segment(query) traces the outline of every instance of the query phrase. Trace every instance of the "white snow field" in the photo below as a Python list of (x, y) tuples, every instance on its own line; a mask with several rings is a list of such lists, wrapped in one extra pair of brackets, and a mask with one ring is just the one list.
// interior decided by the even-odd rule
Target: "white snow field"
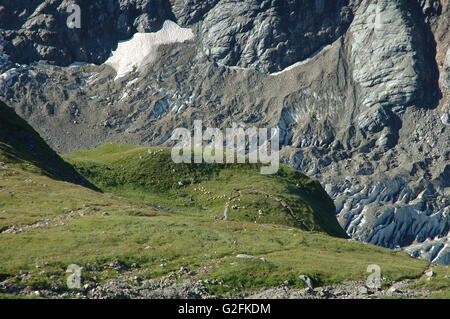
[(190, 28), (181, 28), (174, 22), (166, 19), (161, 30), (154, 33), (137, 33), (129, 40), (119, 42), (117, 49), (112, 52), (112, 56), (104, 63), (114, 68), (117, 73), (115, 80), (120, 78), (133, 71), (139, 71), (143, 69), (143, 67), (153, 62), (157, 56), (157, 50), (160, 45), (175, 43), (181, 43), (194, 38), (194, 34)]

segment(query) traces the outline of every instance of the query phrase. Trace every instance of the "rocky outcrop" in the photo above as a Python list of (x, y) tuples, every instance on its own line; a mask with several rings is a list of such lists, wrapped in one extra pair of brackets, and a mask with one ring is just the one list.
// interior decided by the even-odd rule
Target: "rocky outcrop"
[[(448, 263), (450, 254), (448, 231), (450, 223), (448, 203), (436, 201), (436, 192), (429, 183), (424, 191), (420, 186), (410, 190), (412, 184), (399, 177), (393, 180), (384, 180), (376, 184), (369, 183), (362, 185), (354, 179), (349, 178), (343, 183), (332, 187), (331, 193), (335, 195), (339, 220), (349, 234), (355, 239), (394, 249), (402, 247), (409, 247), (408, 252), (417, 257), (425, 257), (433, 262)], [(424, 247), (419, 243), (424, 243)]]
[[(150, 32), (159, 30), (165, 20), (172, 16), (168, 0), (119, 1), (99, 0), (95, 1), (85, 0), (72, 1), (64, 0), (46, 0), (44, 1), (8, 1), (0, 3), (0, 29), (3, 29), (2, 35), (6, 42), (5, 50), (14, 62), (27, 63), (43, 60), (60, 65), (68, 65), (75, 61), (83, 61), (101, 64), (109, 57), (111, 50), (116, 48), (118, 41), (129, 38), (136, 32)], [(79, 5), (81, 9), (81, 28), (69, 28), (66, 21), (72, 12), (67, 12), (67, 8), (74, 3)]]
[[(109, 280), (101, 284), (90, 282), (83, 285), (79, 291), (63, 291), (59, 288), (53, 287), (39, 290), (35, 290), (28, 287), (23, 287), (13, 283), (0, 282), (0, 293), (18, 296), (40, 297), (53, 299), (66, 298), (91, 299), (215, 299), (224, 297), (213, 294), (208, 290), (208, 286), (224, 284), (215, 279), (208, 279), (200, 280), (194, 275), (189, 275), (190, 279), (180, 278), (181, 271), (158, 279), (145, 279), (132, 273), (118, 276), (118, 278)], [(362, 280), (356, 281), (348, 281), (328, 286), (301, 289), (289, 287), (289, 280), (285, 285), (267, 288), (261, 288), (255, 291), (245, 291), (227, 296), (237, 299), (357, 299), (390, 298), (424, 298), (433, 296), (433, 292), (428, 289), (414, 287), (420, 280), (408, 279), (396, 282), (386, 281), (390, 288), (386, 289), (367, 288), (367, 282)], [(432, 268), (427, 274), (433, 274)], [(21, 278), (26, 278), (26, 274), (22, 274)], [(425, 275), (421, 276), (431, 278)]]
[(110, 51), (116, 47), (117, 41), (127, 39), (136, 32), (149, 32), (158, 31), (165, 19), (177, 19), (182, 26), (191, 26), (201, 20), (202, 43), (205, 52), (215, 60), (226, 65), (258, 68), (264, 71), (277, 71), (309, 56), (323, 46), (331, 43), (344, 33), (352, 18), (352, 11), (346, 1), (292, 1), (274, 1), (263, 0), (241, 1), (230, 0), (224, 1), (174, 1), (173, 10), (167, 0), (122, 1), (118, 2), (103, 0), (93, 1), (81, 0), (75, 2), (80, 6), (82, 15), (82, 24), (80, 29), (67, 27), (67, 7), (74, 2), (64, 0), (47, 0), (40, 3), (7, 2), (0, 7), (0, 28), (4, 29), (3, 35), (7, 42), (6, 51), (16, 62), (25, 63), (41, 60), (53, 62), (59, 65), (67, 65), (75, 61), (102, 63), (108, 58)]
[[(24, 26), (34, 26), (36, 5), (20, 18), (20, 23), (9, 23), (3, 32), (0, 85), (0, 95), (37, 129), (54, 148), (61, 152), (93, 147), (109, 141), (170, 146), (169, 138), (174, 127), (191, 127), (194, 119), (202, 119), (205, 126), (225, 128), (235, 122), (242, 126), (279, 127), (282, 161), (320, 180), (336, 203), (338, 219), (349, 235), (358, 240), (392, 248), (400, 247), (415, 256), (447, 264), (450, 253), (448, 246), (450, 194), (449, 82), (450, 64), (448, 21), (448, 0), (409, 1), (405, 0), (349, 1), (236, 1), (226, 0), (122, 1), (112, 4), (111, 12), (97, 9), (107, 7), (108, 1), (97, 0), (82, 4), (84, 23), (93, 27), (57, 33), (65, 39), (74, 32), (82, 34), (72, 48), (71, 41), (57, 43), (58, 59), (29, 50), (33, 58), (22, 60), (16, 49), (16, 37), (23, 36), (25, 44), (37, 47), (44, 42), (34, 36), (52, 28), (52, 20), (44, 15), (53, 15), (58, 27), (67, 17), (57, 11), (62, 1), (45, 1), (43, 7), (37, 10), (41, 28), (29, 32)], [(62, 66), (77, 60), (103, 63), (119, 39), (130, 38), (135, 31), (158, 31), (167, 17), (193, 32), (195, 37), (183, 43), (160, 45), (156, 58), (144, 68), (115, 80), (116, 72), (107, 65), (82, 65), (68, 68), (50, 65), (44, 62), (24, 65), (17, 64), (42, 59)], [(20, 16), (17, 4), (8, 4), (0, 13), (7, 17)], [(104, 13), (110, 21), (101, 25), (92, 19)], [(158, 11), (150, 9), (159, 2)]]
[(324, 46), (332, 43), (344, 33), (351, 21), (352, 11), (347, 1), (281, 1), (254, 0), (250, 1), (220, 1), (205, 15), (201, 26), (203, 50), (215, 61), (230, 66), (249, 67), (266, 72), (274, 72), (279, 71), (297, 62), (305, 59)]
[(406, 1), (389, 1), (364, 1), (359, 8), (349, 31), (352, 38), (351, 45), (351, 55), (353, 70), (353, 79), (362, 88), (359, 96), (361, 105), (365, 107), (373, 107), (376, 103), (398, 111), (415, 102), (416, 96), (421, 92), (417, 89), (420, 84), (419, 73), (416, 66), (418, 52), (414, 50), (413, 44), (414, 25), (410, 23), (407, 10), (401, 6), (406, 6)]

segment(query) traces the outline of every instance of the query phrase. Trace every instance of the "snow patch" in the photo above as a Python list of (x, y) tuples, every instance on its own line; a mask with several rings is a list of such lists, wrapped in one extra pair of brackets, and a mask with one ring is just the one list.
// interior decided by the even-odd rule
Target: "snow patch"
[(133, 80), (129, 81), (126, 85), (127, 88), (131, 86), (136, 83), (139, 79), (140, 78), (136, 78)]
[(15, 77), (19, 75), (19, 72), (17, 68), (12, 68), (2, 74), (0, 74), (0, 89), (4, 87), (8, 87), (12, 85), (13, 85), (13, 81), (15, 78)]
[(74, 62), (67, 67), (72, 68), (86, 65), (90, 65), (91, 63), (86, 62), (82, 62), (76, 61)]
[(128, 98), (129, 94), (127, 91), (124, 91), (121, 96), (119, 100), (120, 101), (124, 100), (124, 99)]
[(163, 44), (180, 43), (194, 38), (194, 34), (190, 28), (181, 28), (176, 23), (169, 20), (166, 20), (163, 25), (162, 29), (154, 33), (136, 33), (130, 40), (119, 42), (117, 49), (112, 54), (105, 64), (109, 65), (114, 68), (117, 74), (115, 80), (120, 78), (133, 71), (140, 71), (147, 65), (151, 63), (156, 59), (158, 47)]
[(87, 80), (84, 82), (87, 84), (92, 84), (98, 80), (98, 73), (95, 73), (91, 74)]
[(321, 48), (315, 52), (310, 56), (306, 59), (302, 61), (297, 62), (293, 64), (278, 72), (273, 73), (269, 74), (272, 76), (276, 76), (282, 74), (299, 66), (304, 65), (310, 62), (317, 56), (321, 53), (324, 52), (328, 51), (332, 46), (333, 45), (328, 45)]

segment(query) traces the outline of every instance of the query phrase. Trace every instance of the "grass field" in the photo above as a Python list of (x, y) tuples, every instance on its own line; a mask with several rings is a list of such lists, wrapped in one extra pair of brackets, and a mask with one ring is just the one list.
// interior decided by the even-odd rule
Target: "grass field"
[[(336, 220), (334, 204), (319, 183), (283, 165), (276, 175), (260, 175), (259, 164), (173, 164), (169, 149), (144, 147), (110, 143), (90, 151), (79, 151), (60, 158), (27, 123), (19, 118), (4, 104), (0, 104), (0, 257), (0, 284), (11, 284), (32, 289), (52, 288), (67, 291), (67, 267), (73, 263), (83, 267), (83, 282), (102, 283), (133, 269), (145, 278), (159, 278), (185, 267), (196, 271), (198, 279), (211, 279), (210, 292), (221, 295), (287, 284), (291, 287), (305, 287), (299, 275), (308, 275), (317, 286), (365, 278), (368, 264), (379, 264), (385, 284), (407, 278), (417, 278), (414, 284), (417, 289), (427, 288), (433, 291), (435, 297), (449, 298), (448, 267), (434, 266), (436, 274), (430, 281), (421, 277), (429, 262), (412, 258), (407, 254), (349, 240)], [(12, 294), (0, 294), (0, 298), (22, 297)], [(240, 254), (250, 255), (254, 258), (236, 258)]]
[[(428, 266), (428, 262), (415, 259), (404, 253), (348, 240), (333, 215), (334, 207), (318, 183), (295, 171), (284, 166), (276, 176), (261, 176), (257, 167), (233, 165), (224, 167), (212, 166), (174, 165), (169, 159), (169, 150), (116, 144), (109, 144), (92, 151), (80, 151), (64, 158), (101, 191), (61, 181), (25, 168), (23, 164), (8, 163), (0, 168), (0, 241), (0, 279), (37, 289), (54, 286), (65, 289), (66, 269), (69, 264), (76, 264), (88, 269), (82, 273), (84, 280), (100, 282), (119, 276), (121, 272), (103, 266), (117, 261), (129, 268), (133, 263), (146, 278), (157, 278), (178, 270), (183, 266), (197, 271), (199, 278), (216, 280), (222, 284), (210, 285), (211, 292), (221, 295), (226, 293), (280, 285), (288, 281), (290, 287), (305, 287), (298, 275), (303, 274), (311, 277), (316, 286), (365, 278), (367, 266), (371, 264), (381, 265), (383, 279), (395, 281), (406, 278), (419, 278)], [(448, 286), (442, 276), (433, 281), (417, 281), (417, 286), (434, 288), (438, 297), (448, 297)], [(14, 225), (23, 231), (15, 233), (4, 232)], [(253, 259), (235, 258), (239, 253), (258, 257)], [(229, 205), (226, 221), (223, 216), (227, 201)], [(447, 268), (442, 266), (440, 272), (447, 273)]]

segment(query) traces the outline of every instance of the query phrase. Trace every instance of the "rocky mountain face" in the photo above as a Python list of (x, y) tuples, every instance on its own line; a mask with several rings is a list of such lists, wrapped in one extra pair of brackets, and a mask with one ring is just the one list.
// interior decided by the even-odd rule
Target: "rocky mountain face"
[[(337, 0), (180, 0), (0, 1), (0, 98), (17, 110), (59, 153), (92, 147), (111, 141), (156, 145), (170, 145), (169, 137), (175, 127), (192, 127), (194, 119), (202, 119), (204, 126), (226, 128), (235, 123), (244, 127), (279, 127), (281, 139), (281, 157), (284, 162), (318, 179), (335, 201), (339, 222), (353, 239), (392, 248), (404, 249), (414, 256), (450, 265), (449, 228), (450, 198), (450, 71), (449, 0)], [(158, 32), (167, 20), (175, 22), (182, 30), (190, 29), (195, 37), (182, 43), (172, 41), (178, 29), (162, 30), (168, 40), (155, 43), (157, 57), (117, 79), (116, 70), (105, 62), (120, 41), (129, 39), (137, 32)], [(81, 8), (81, 29), (68, 29), (66, 6), (76, 2)]]
[[(24, 63), (29, 63), (34, 61), (45, 60), (58, 65), (67, 65), (75, 61), (87, 61), (95, 63), (102, 63), (109, 57), (111, 50), (117, 46), (117, 41), (127, 39), (137, 32), (153, 32), (160, 29), (165, 19), (170, 18), (170, 4), (166, 1), (112, 1), (108, 0), (94, 1), (87, 0), (79, 1), (35, 1), (23, 0), (15, 1), (1, 0), (0, 5), (0, 28), (4, 30), (3, 37), (5, 44), (4, 48), (13, 58), (13, 62)], [(68, 6), (74, 3), (78, 4), (82, 11), (81, 28), (67, 28), (67, 20), (71, 12), (67, 11)]]

